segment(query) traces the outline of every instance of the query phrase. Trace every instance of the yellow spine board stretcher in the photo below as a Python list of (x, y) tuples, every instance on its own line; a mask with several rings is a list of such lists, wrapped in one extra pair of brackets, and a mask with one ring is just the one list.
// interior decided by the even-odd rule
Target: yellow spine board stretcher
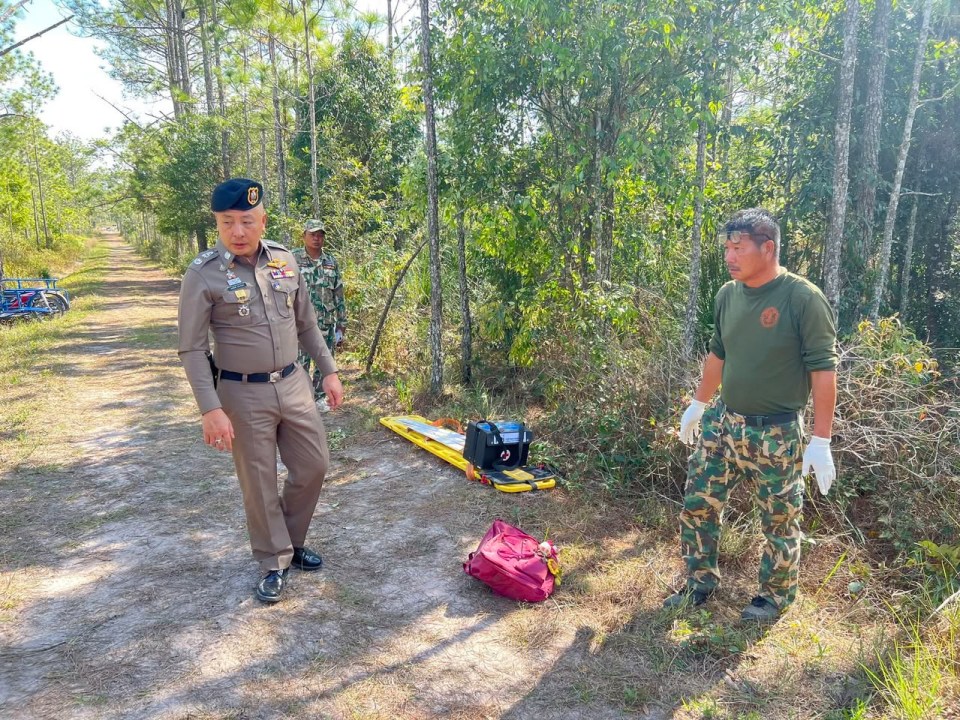
[(383, 417), (379, 420), (381, 424), (436, 456), (465, 472), (469, 479), (491, 485), (499, 491), (508, 493), (555, 488), (556, 474), (547, 468), (535, 467), (523, 467), (506, 471), (478, 470), (463, 457), (465, 434), (432, 424), (428, 419), (415, 415)]

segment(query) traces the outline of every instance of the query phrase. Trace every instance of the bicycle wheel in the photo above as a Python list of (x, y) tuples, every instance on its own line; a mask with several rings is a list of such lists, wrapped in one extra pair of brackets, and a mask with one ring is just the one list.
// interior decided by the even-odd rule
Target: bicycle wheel
[(47, 310), (40, 316), (48, 319), (63, 315), (69, 307), (65, 298), (57, 293), (51, 292), (44, 290), (39, 290), (29, 301), (28, 306), (34, 308)]

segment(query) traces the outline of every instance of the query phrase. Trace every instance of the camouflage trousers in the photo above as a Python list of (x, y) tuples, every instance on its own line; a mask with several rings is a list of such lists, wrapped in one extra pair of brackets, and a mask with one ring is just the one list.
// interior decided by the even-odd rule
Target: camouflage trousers
[(794, 601), (797, 593), (801, 537), (799, 522), (803, 499), (801, 422), (761, 427), (748, 426), (742, 416), (727, 410), (720, 400), (703, 414), (701, 438), (689, 461), (683, 509), (680, 516), (681, 551), (687, 568), (687, 588), (710, 592), (719, 584), (718, 550), (723, 509), (733, 488), (744, 478), (750, 484), (761, 513), (762, 530), (766, 540), (760, 564), (759, 577), (760, 594), (782, 610)]
[[(307, 372), (311, 379), (315, 401), (326, 396), (322, 388), (322, 376), (319, 370), (308, 355), (300, 348), (297, 361)], [(336, 325), (329, 326), (320, 326), (320, 331), (331, 354), (334, 355), (336, 342)], [(313, 365), (311, 373), (311, 364)]]

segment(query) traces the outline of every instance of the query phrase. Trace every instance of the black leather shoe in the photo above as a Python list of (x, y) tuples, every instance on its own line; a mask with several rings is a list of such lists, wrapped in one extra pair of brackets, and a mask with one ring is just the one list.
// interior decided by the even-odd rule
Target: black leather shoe
[(267, 603), (274, 603), (279, 602), (286, 583), (286, 578), (288, 573), (288, 569), (281, 570), (273, 570), (269, 572), (261, 579), (256, 588), (256, 597), (261, 601)]
[(294, 548), (291, 566), (304, 571), (312, 571), (321, 570), (323, 563), (321, 556), (308, 548)]

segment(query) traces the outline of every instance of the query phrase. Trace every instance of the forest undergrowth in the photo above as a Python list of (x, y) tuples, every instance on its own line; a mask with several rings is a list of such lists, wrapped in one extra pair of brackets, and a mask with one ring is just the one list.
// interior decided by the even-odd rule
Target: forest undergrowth
[[(810, 477), (803, 522), (802, 600), (787, 618), (802, 638), (786, 653), (805, 674), (820, 659), (832, 655), (851, 670), (841, 686), (826, 679), (821, 690), (836, 699), (826, 718), (953, 718), (960, 705), (960, 465), (960, 396), (955, 375), (943, 369), (931, 349), (893, 317), (861, 324), (840, 343), (838, 402), (833, 444), (839, 477), (828, 496), (821, 496)], [(626, 632), (616, 611), (616, 597), (632, 592), (650, 593), (649, 578), (631, 573), (629, 561), (592, 566), (583, 538), (618, 527), (665, 542), (674, 538), (686, 467), (686, 450), (677, 437), (678, 418), (689, 399), (695, 372), (679, 358), (669, 324), (639, 312), (636, 333), (613, 327), (585, 342), (578, 327), (558, 328), (540, 343), (530, 367), (484, 368), (471, 386), (453, 388), (438, 402), (421, 389), (427, 381), (414, 375), (394, 380), (393, 401), (403, 410), (439, 417), (523, 419), (535, 429), (534, 457), (559, 469), (570, 497), (560, 515), (526, 519), (529, 524), (576, 538), (565, 557), (572, 575), (600, 573), (580, 589), (596, 623), (598, 638)], [(739, 491), (727, 508), (721, 546), (721, 570), (750, 583), (763, 538), (747, 492)], [(691, 618), (675, 617), (669, 632), (687, 634), (687, 645), (711, 655), (742, 652), (752, 641), (718, 615), (703, 610)], [(773, 707), (735, 687), (726, 686), (697, 700), (694, 718), (766, 718)], [(660, 570), (668, 579), (654, 591), (668, 594), (669, 568)], [(570, 502), (591, 510), (569, 514)]]

